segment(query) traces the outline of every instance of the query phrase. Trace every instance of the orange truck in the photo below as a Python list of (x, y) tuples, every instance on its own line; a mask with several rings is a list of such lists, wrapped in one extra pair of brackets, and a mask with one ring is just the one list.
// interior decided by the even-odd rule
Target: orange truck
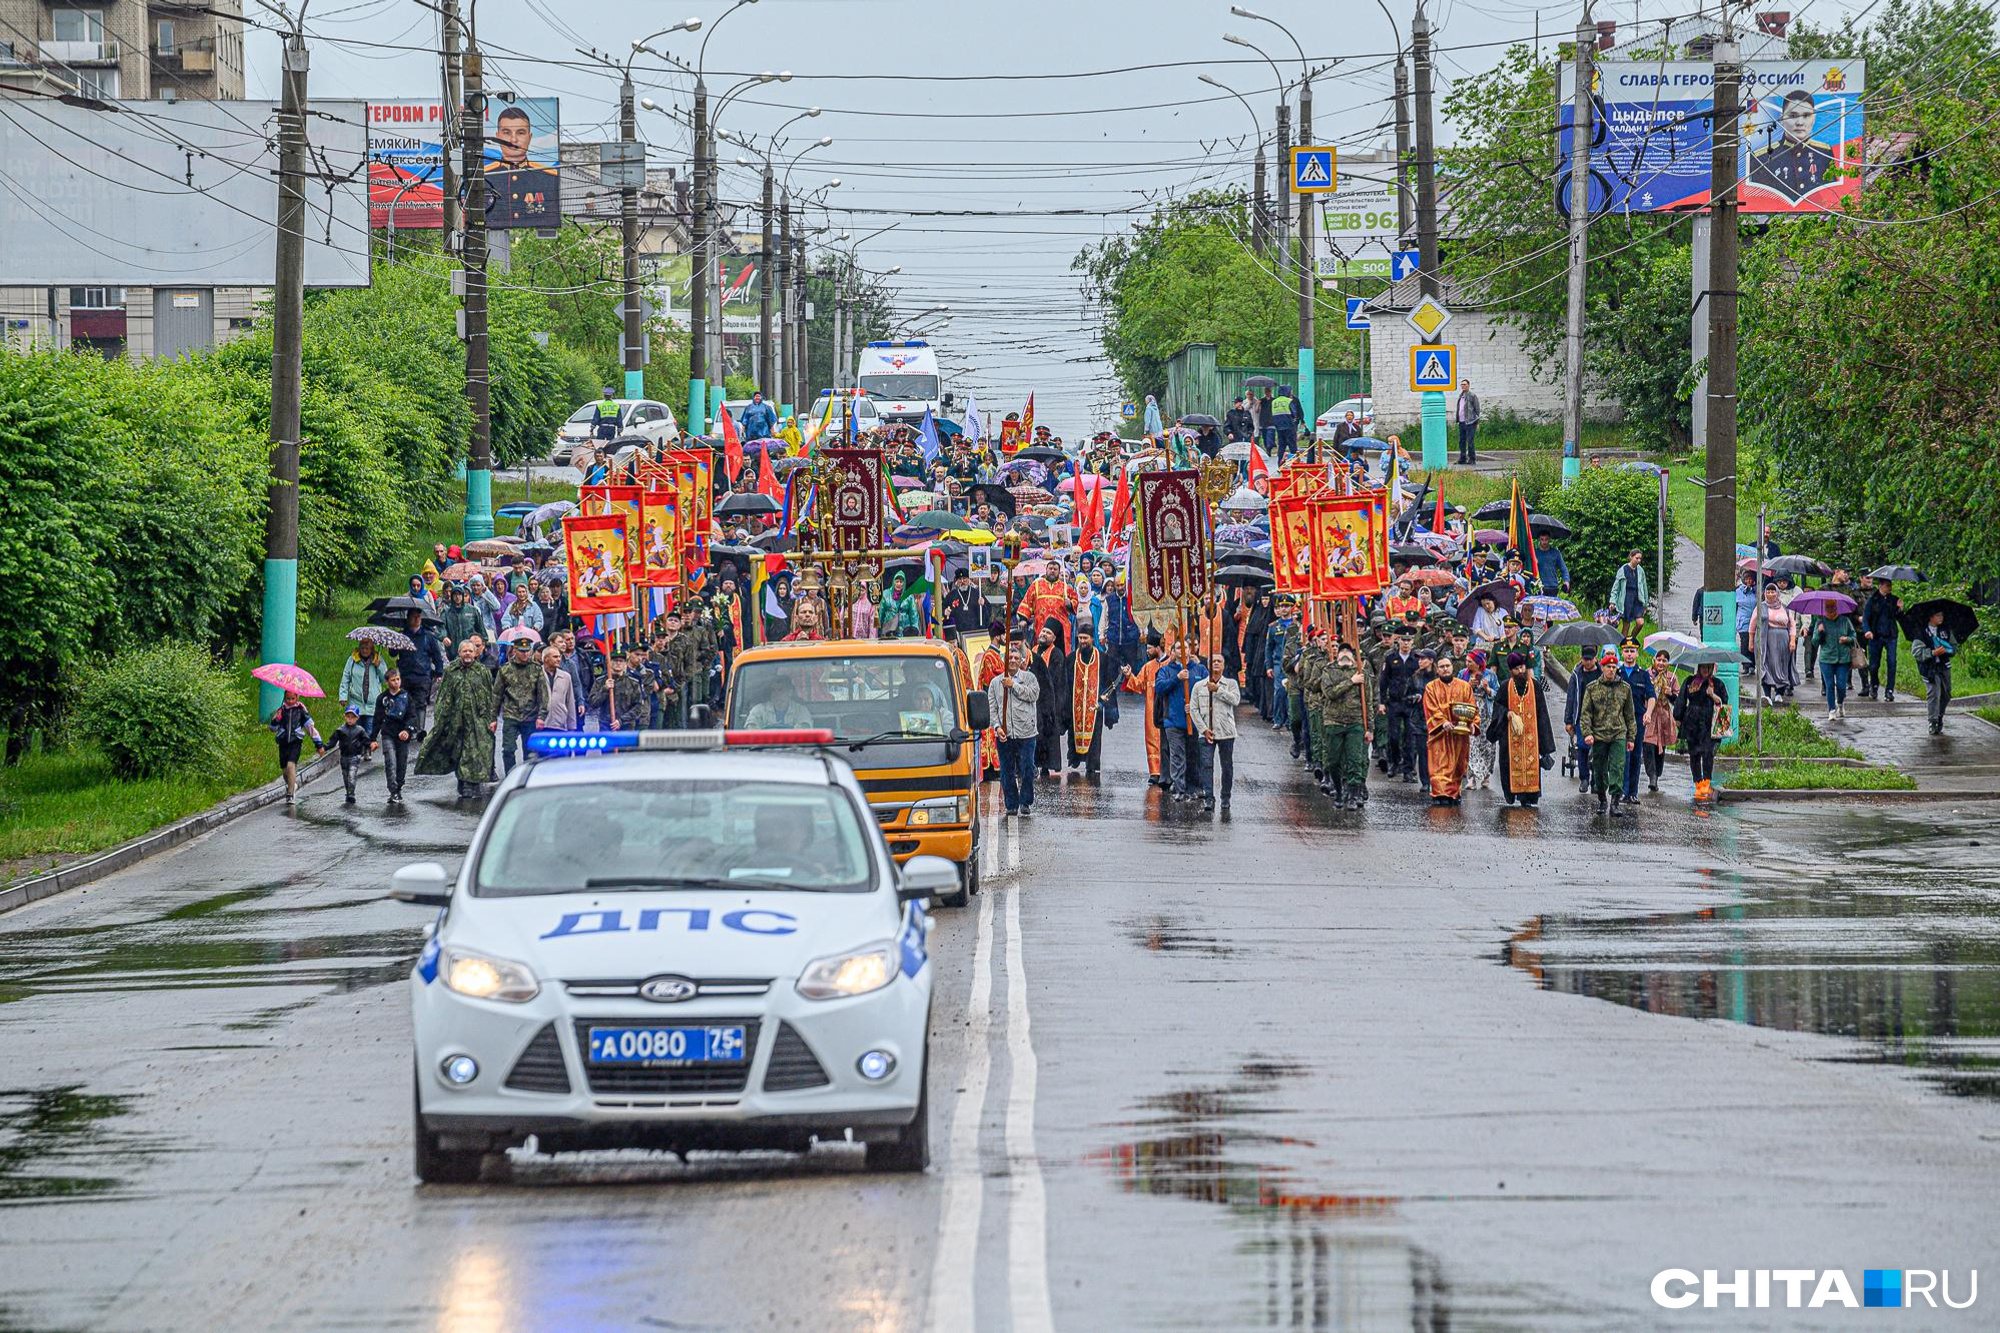
[(834, 749), (849, 763), (866, 794), (893, 856), (899, 864), (918, 854), (944, 857), (960, 866), (960, 890), (940, 900), (947, 906), (963, 906), (978, 886), (979, 733), (991, 725), (988, 698), (974, 685), (968, 660), (956, 645), (938, 639), (904, 638), (889, 640), (850, 639), (770, 643), (741, 651), (732, 662), (725, 706), (727, 728), (827, 728), (835, 734)]

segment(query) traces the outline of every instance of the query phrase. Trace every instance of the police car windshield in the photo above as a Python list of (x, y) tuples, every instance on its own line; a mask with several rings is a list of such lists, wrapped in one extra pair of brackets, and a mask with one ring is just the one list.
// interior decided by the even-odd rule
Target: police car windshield
[(936, 400), (938, 393), (938, 377), (926, 374), (872, 374), (859, 376), (859, 387), (874, 398), (896, 400)]
[(480, 854), (473, 893), (483, 897), (715, 888), (861, 893), (874, 888), (875, 872), (867, 838), (851, 801), (839, 789), (792, 783), (658, 780), (528, 786), (514, 791), (502, 802)]
[(933, 655), (889, 656), (840, 656), (830, 655), (741, 662), (736, 668), (731, 687), (728, 726), (735, 728), (830, 728), (840, 743), (887, 735), (884, 740), (941, 740), (958, 726), (957, 706), (946, 661)]

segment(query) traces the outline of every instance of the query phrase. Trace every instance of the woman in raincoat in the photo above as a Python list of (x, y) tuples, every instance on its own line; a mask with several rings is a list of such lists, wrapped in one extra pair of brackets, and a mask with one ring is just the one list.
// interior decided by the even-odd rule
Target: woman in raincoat
[(1150, 394), (1146, 396), (1143, 426), (1143, 433), (1157, 437), (1162, 433), (1164, 426), (1161, 412), (1155, 397)]
[(877, 635), (884, 638), (910, 637), (919, 634), (921, 623), (921, 609), (917, 595), (907, 590), (906, 574), (898, 570), (893, 576), (889, 587), (883, 594), (877, 609)]
[(481, 662), (476, 644), (468, 641), (459, 646), (457, 658), (447, 667), (440, 680), (434, 702), (434, 717), (417, 759), (416, 772), (421, 775), (456, 774), (460, 798), (472, 795), (474, 788), (493, 779), (495, 718), (492, 674)]

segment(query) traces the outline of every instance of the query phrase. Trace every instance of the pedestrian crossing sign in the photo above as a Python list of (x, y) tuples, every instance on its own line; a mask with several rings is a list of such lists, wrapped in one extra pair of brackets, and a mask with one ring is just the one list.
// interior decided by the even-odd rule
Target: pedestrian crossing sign
[(1410, 348), (1410, 386), (1412, 392), (1438, 391), (1451, 392), (1457, 389), (1455, 345), (1433, 344), (1417, 344)]
[(1331, 146), (1300, 146), (1291, 148), (1291, 192), (1295, 194), (1316, 193), (1333, 193), (1337, 187), (1336, 149)]

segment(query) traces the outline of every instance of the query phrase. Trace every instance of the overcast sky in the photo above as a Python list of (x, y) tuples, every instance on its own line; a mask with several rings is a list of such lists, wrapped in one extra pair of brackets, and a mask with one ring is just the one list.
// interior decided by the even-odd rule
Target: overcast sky
[[(1269, 135), (1276, 80), (1264, 58), (1221, 39), (1231, 31), (1265, 48), (1288, 80), (1297, 78), (1300, 54), (1277, 26), (1231, 16), (1224, 0), (757, 0), (712, 30), (705, 57), (712, 95), (750, 72), (790, 69), (793, 80), (748, 91), (731, 103), (720, 124), (762, 137), (811, 104), (825, 111), (786, 133), (795, 150), (824, 133), (836, 142), (805, 157), (792, 176), (795, 186), (843, 179), (828, 197), (835, 225), (857, 237), (894, 225), (859, 248), (864, 269), (903, 269), (891, 282), (904, 315), (949, 304), (952, 318), (931, 335), (951, 364), (978, 368), (957, 383), (977, 390), (983, 411), (1015, 410), (1035, 390), (1038, 420), (1071, 437), (1108, 426), (1118, 397), (1070, 262), (1081, 246), (1129, 227), (1156, 200), (1206, 185), (1247, 185), (1253, 144), (1248, 110), (1196, 78), (1205, 72), (1244, 93)], [(625, 56), (632, 40), (691, 15), (712, 24), (729, 6), (721, 0), (486, 0), (475, 13), (490, 86), (559, 97), (565, 139), (615, 138), (617, 78), (583, 61), (578, 46)], [(1315, 83), (1315, 139), (1351, 148), (1385, 146), (1395, 37), (1381, 7), (1369, 0), (1274, 0), (1249, 6), (1292, 29), (1311, 63), (1344, 62)], [(314, 49), (310, 91), (318, 97), (432, 98), (438, 90), (437, 13), (419, 0), (314, 0), (306, 21)], [(1441, 81), (1478, 75), (1513, 40), (1552, 40), (1575, 25), (1579, 7), (1445, 0), (1433, 11)], [(640, 115), (656, 168), (687, 159), (690, 132), (663, 114)], [(250, 97), (276, 96), (277, 39), (261, 31), (248, 42)], [(640, 93), (687, 111), (691, 80), (647, 61)], [(1690, 4), (1641, 0), (1596, 9), (1624, 24), (1690, 11)], [(725, 166), (725, 197), (754, 200), (757, 174)], [(1846, 0), (1803, 0), (1791, 8), (1824, 24), (1836, 22)], [(692, 62), (707, 31), (662, 39), (667, 50)], [(1408, 37), (1409, 0), (1382, 0)]]

